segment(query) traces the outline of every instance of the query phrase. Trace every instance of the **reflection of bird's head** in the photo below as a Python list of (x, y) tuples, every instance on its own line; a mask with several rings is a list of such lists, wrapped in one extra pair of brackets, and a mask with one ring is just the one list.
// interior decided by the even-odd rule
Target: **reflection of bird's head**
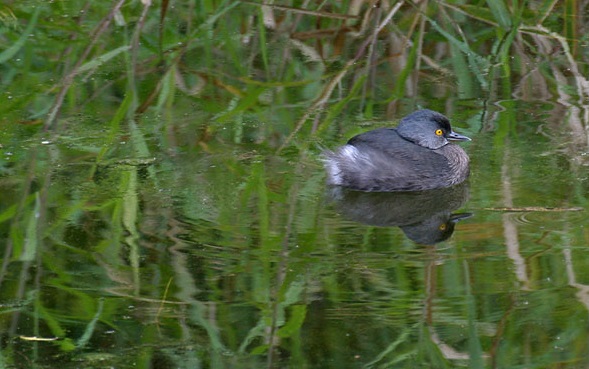
[(370, 225), (384, 227), (399, 226), (411, 240), (421, 244), (431, 244), (445, 240), (454, 232), (455, 222), (468, 217), (472, 214), (451, 214), (466, 203), (469, 193), (468, 182), (456, 186), (428, 191), (379, 193), (354, 191), (337, 186), (330, 186), (328, 194), (336, 209), (347, 219)]
[(453, 214), (443, 213), (435, 216), (420, 223), (400, 227), (408, 238), (417, 243), (427, 245), (432, 245), (443, 241), (449, 238), (453, 234), (455, 225), (459, 221), (473, 215), (470, 213), (461, 213)]

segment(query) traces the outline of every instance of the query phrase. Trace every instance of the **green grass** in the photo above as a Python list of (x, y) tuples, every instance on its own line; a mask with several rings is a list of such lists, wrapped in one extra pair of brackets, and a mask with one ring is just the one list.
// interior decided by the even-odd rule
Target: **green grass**
[[(453, 367), (443, 344), (471, 357), (473, 365), (563, 367), (580, 358), (586, 345), (586, 312), (564, 276), (588, 277), (584, 249), (578, 246), (589, 239), (581, 226), (571, 231), (552, 217), (521, 239), (532, 285), (556, 278), (560, 289), (521, 290), (500, 234), (483, 240), (486, 230), (511, 219), (483, 212), (471, 225), (471, 234), (450, 249), (416, 248), (396, 229), (337, 224), (328, 216), (318, 152), (368, 127), (385, 125), (420, 106), (451, 112), (456, 129), (479, 135), (487, 144), (473, 158), (473, 197), (492, 208), (507, 195), (532, 203), (540, 198), (556, 207), (569, 200), (586, 205), (587, 191), (581, 182), (571, 182), (562, 162), (570, 166), (571, 178), (585, 176), (581, 153), (587, 147), (556, 143), (566, 154), (547, 157), (543, 152), (554, 143), (539, 133), (531, 143), (517, 140), (547, 128), (533, 114), (544, 111), (533, 104), (564, 104), (568, 115), (549, 129), (565, 137), (584, 128), (577, 115), (587, 100), (588, 57), (585, 16), (577, 1), (483, 2), (380, 2), (378, 8), (354, 1), (280, 1), (264, 6), (258, 1), (203, 0), (146, 2), (8, 1), (0, 5), (0, 232), (4, 246), (0, 282), (0, 326), (8, 337), (0, 354), (0, 367), (17, 367), (24, 356), (45, 367), (73, 359), (85, 367), (128, 365), (129, 357), (145, 369), (163, 362), (169, 367), (314, 367), (323, 354), (337, 367)], [(531, 189), (506, 185), (529, 171), (556, 179)], [(561, 333), (571, 350), (563, 358), (546, 350), (556, 345), (554, 332)], [(562, 263), (565, 252), (575, 253), (574, 262)], [(518, 299), (536, 302), (539, 307), (523, 304)], [(562, 215), (574, 225), (575, 214)], [(468, 280), (481, 289), (464, 288)], [(51, 336), (57, 341), (34, 340)]]
[[(277, 107), (298, 103), (294, 116), (307, 116), (318, 108), (327, 109), (342, 92), (350, 102), (338, 114), (365, 114), (370, 117), (386, 103), (413, 99), (415, 92), (406, 90), (409, 85), (417, 87), (442, 78), (468, 98), (491, 96), (493, 87), (491, 68), (501, 68), (500, 74), (516, 80), (526, 75), (522, 67), (529, 59), (538, 64), (560, 60), (561, 67), (576, 70), (579, 76), (586, 75), (587, 62), (579, 51), (577, 35), (584, 34), (574, 3), (530, 2), (521, 5), (494, 1), (473, 5), (439, 2), (417, 7), (407, 3), (393, 9), (393, 3), (385, 2), (377, 10), (362, 6), (352, 15), (346, 1), (325, 1), (320, 8), (311, 3), (305, 10), (287, 1), (266, 8), (255, 2), (192, 1), (171, 6), (167, 1), (148, 6), (120, 1), (106, 5), (71, 1), (66, 5), (40, 5), (33, 9), (16, 2), (3, 5), (0, 63), (3, 77), (2, 89), (12, 95), (11, 101), (1, 107), (5, 119), (27, 120), (42, 119), (44, 129), (57, 129), (64, 118), (97, 110), (114, 111), (107, 101), (115, 104), (131, 93), (135, 101), (128, 109), (140, 119), (143, 114), (165, 114), (174, 101), (174, 107), (196, 105), (224, 126), (241, 123), (243, 114), (259, 115), (269, 98), (278, 103)], [(296, 136), (302, 138), (314, 133), (323, 120), (322, 113), (317, 122), (282, 121), (260, 128), (289, 142)], [(185, 88), (170, 90), (170, 79), (184, 82)], [(558, 51), (554, 54), (545, 54), (546, 44)], [(364, 75), (371, 77), (362, 81), (359, 90), (356, 81)], [(554, 83), (554, 77), (545, 74), (546, 84)], [(307, 85), (307, 89), (293, 89), (292, 85)], [(222, 113), (230, 103), (234, 107)], [(243, 135), (239, 128), (234, 134)], [(240, 143), (243, 137), (234, 137)]]

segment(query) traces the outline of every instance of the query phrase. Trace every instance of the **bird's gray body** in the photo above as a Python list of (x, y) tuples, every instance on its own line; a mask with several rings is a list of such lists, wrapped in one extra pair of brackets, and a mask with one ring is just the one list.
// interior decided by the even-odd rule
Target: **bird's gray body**
[[(447, 140), (468, 140), (468, 138), (457, 134), (452, 131), (449, 123), (443, 115), (429, 110), (421, 110), (405, 118), (397, 129), (381, 128), (358, 135), (349, 140), (347, 144), (333, 151), (324, 151), (324, 161), (328, 176), (328, 183), (363, 191), (416, 191), (447, 187), (463, 182), (469, 176), (469, 158), (463, 149)], [(444, 134), (437, 135), (433, 133), (440, 128)]]

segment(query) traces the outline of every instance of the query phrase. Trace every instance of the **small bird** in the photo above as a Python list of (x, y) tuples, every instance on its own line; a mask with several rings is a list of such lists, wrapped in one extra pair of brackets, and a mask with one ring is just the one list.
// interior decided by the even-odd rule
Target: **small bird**
[(343, 146), (333, 151), (326, 150), (323, 154), (323, 159), (327, 173), (327, 184), (368, 192), (417, 191), (448, 187), (463, 182), (469, 175), (469, 157), (461, 147), (454, 145), (449, 141), (470, 141), (470, 138), (454, 132), (447, 117), (435, 111), (424, 109), (412, 113), (402, 119), (397, 128), (382, 128), (369, 131), (353, 137)]

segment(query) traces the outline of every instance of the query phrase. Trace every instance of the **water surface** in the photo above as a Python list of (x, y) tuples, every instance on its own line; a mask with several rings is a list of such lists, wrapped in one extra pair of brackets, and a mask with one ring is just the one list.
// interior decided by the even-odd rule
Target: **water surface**
[[(2, 264), (0, 271), (0, 368), (10, 368), (586, 368), (589, 364), (589, 232), (586, 226), (589, 190), (586, 55), (581, 22), (575, 24), (579, 33), (547, 36), (542, 27), (556, 27), (565, 16), (560, 13), (519, 13), (521, 24), (495, 18), (502, 7), (485, 11), (443, 2), (430, 5), (439, 22), (435, 24), (420, 10), (407, 3), (382, 34), (341, 27), (358, 18), (328, 16), (345, 12), (338, 1), (312, 15), (239, 3), (178, 5), (141, 23), (139, 3), (121, 8), (111, 38), (101, 35), (88, 60), (69, 70), (70, 54), (80, 56), (93, 38), (62, 37), (78, 27), (65, 18), (55, 18), (55, 30), (35, 16), (50, 14), (80, 14), (76, 2), (36, 10), (13, 8), (25, 24), (42, 23), (35, 30), (39, 43), (20, 41), (18, 27), (0, 38), (23, 48), (12, 57), (0, 50), (3, 96), (0, 114), (0, 228)], [(474, 139), (461, 145), (471, 157), (471, 178), (459, 187), (418, 194), (362, 194), (326, 187), (320, 153), (323, 148), (334, 148), (361, 131), (394, 124), (420, 106), (436, 110), (450, 117), (455, 130)], [(381, 2), (382, 7), (362, 15), (375, 26), (397, 5)], [(76, 73), (54, 120), (48, 118), (67, 79), (65, 69)], [(166, 32), (158, 32), (160, 16), (179, 21), (161, 25)], [(97, 23), (110, 12), (88, 14)]]

